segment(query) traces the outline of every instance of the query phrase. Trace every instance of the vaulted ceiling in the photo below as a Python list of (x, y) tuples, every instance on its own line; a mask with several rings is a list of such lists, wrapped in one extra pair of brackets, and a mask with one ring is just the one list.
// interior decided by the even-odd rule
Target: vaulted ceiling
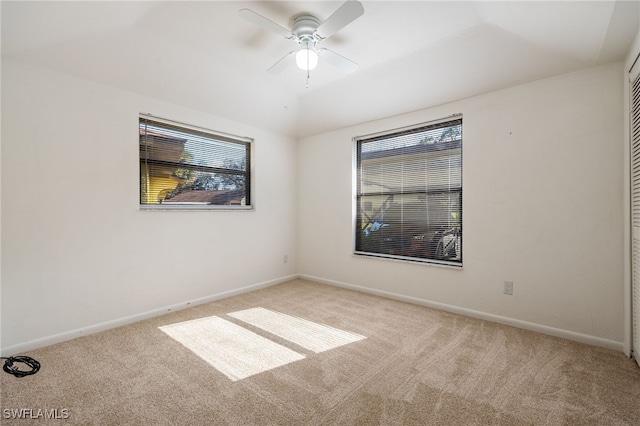
[(486, 2), (428, 1), (362, 1), (365, 14), (323, 42), (324, 46), (360, 64), (357, 70), (348, 74), (323, 61), (310, 73), (309, 88), (306, 84), (306, 72), (292, 66), (276, 76), (265, 71), (296, 46), (293, 42), (241, 18), (237, 11), (246, 7), (290, 29), (293, 17), (307, 12), (325, 21), (343, 2), (324, 1), (272, 2), (257, 1), (57, 2), (1, 2), (2, 57), (59, 71), (294, 137), (302, 137), (384, 117), (404, 113), (554, 75), (624, 59), (638, 31), (640, 11), (638, 2), (604, 1), (597, 2), (567, 1)]

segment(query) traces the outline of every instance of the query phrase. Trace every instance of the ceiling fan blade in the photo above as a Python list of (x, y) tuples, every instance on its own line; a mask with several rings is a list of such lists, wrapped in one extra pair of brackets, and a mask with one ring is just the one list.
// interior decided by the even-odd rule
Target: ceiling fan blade
[(318, 50), (318, 55), (324, 60), (325, 60), (337, 68), (346, 72), (353, 72), (358, 68), (358, 64), (342, 56), (331, 50), (324, 48)]
[(262, 27), (272, 31), (286, 38), (291, 38), (292, 36), (291, 30), (288, 29), (249, 9), (240, 9), (238, 13), (241, 17), (248, 21), (258, 25)]
[(290, 66), (292, 62), (289, 58), (292, 54), (296, 53), (296, 51), (292, 51), (288, 53), (282, 58), (267, 70), (268, 73), (273, 74), (278, 74), (280, 73)]
[(318, 27), (316, 33), (323, 39), (329, 38), (339, 30), (359, 17), (364, 13), (364, 9), (361, 3), (356, 0), (348, 0), (341, 6)]

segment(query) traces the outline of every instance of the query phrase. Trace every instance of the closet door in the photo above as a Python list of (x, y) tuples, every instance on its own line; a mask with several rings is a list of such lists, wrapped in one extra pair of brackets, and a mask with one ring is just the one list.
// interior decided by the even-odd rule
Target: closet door
[(631, 149), (631, 194), (632, 224), (632, 335), (633, 343), (632, 347), (635, 359), (640, 366), (640, 76), (640, 64), (636, 63), (630, 72), (630, 127)]

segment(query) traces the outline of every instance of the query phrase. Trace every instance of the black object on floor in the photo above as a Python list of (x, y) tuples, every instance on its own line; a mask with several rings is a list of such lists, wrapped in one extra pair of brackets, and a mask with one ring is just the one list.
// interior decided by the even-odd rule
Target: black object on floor
[[(26, 356), (16, 356), (12, 357), (0, 357), (0, 359), (4, 359), (6, 360), (3, 366), (3, 370), (8, 373), (13, 375), (19, 378), (34, 374), (40, 369), (40, 363), (36, 360), (30, 357)], [(19, 368), (14, 363), (20, 363), (25, 364), (31, 368), (30, 370), (23, 370)]]

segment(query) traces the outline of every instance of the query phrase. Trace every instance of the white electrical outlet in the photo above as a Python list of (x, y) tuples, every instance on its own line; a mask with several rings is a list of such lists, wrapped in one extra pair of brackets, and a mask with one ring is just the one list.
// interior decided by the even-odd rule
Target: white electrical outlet
[(284, 264), (288, 263), (288, 256), (286, 253), (283, 257), (283, 263), (286, 263)]
[(513, 295), (513, 282), (511, 281), (504, 281), (504, 294), (511, 295)]

